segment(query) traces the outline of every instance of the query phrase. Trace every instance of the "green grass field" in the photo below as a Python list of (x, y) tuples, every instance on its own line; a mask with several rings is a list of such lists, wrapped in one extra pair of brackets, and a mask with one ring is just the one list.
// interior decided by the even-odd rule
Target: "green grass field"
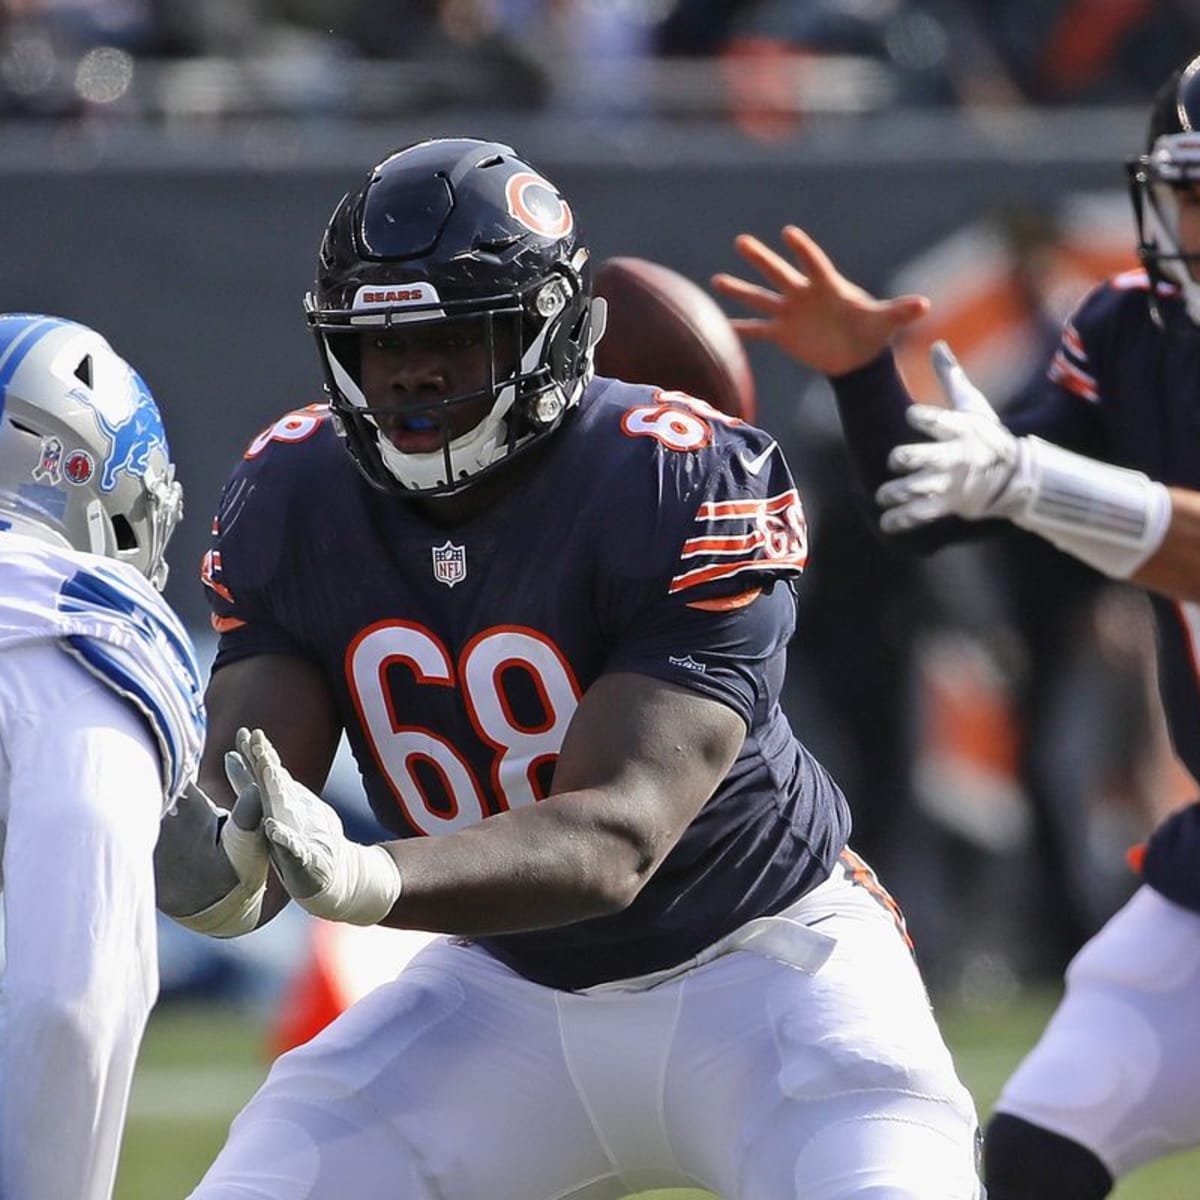
[[(183, 1200), (222, 1145), (228, 1121), (265, 1075), (263, 1027), (239, 1011), (192, 1007), (165, 1007), (154, 1016), (144, 1044), (134, 1091), (116, 1194), (118, 1200)], [(1005, 1077), (1042, 1027), (1055, 998), (1051, 994), (1026, 994), (1002, 1009), (977, 1013), (940, 1004), (939, 1017), (966, 1084), (972, 1089), (982, 1116), (991, 1106)], [(1117, 1200), (1190, 1200), (1200, 1193), (1200, 1155), (1197, 1151), (1152, 1164), (1124, 1181), (1114, 1194)], [(700, 1192), (659, 1193), (661, 1200), (704, 1200)]]

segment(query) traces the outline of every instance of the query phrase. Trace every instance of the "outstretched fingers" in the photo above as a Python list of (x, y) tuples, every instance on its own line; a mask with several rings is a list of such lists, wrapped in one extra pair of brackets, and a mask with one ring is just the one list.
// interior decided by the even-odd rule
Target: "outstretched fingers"
[(790, 223), (782, 230), (782, 240), (795, 257), (808, 281), (817, 284), (832, 286), (844, 280), (842, 276), (828, 256), (815, 240), (799, 227)]
[(809, 279), (790, 262), (755, 236), (743, 233), (737, 236), (734, 243), (736, 251), (781, 293), (794, 293), (804, 291), (809, 285)]
[(726, 273), (720, 273), (713, 276), (711, 280), (714, 289), (726, 296), (743, 304), (748, 308), (767, 316), (775, 316), (785, 304), (782, 296), (762, 286)]
[(264, 822), (264, 830), (270, 839), (272, 831), (278, 824), (275, 818), (285, 814), (288, 807), (288, 784), (290, 777), (283, 765), (275, 748), (263, 731), (241, 728), (236, 732), (235, 741), (237, 755), (251, 774), (260, 792)]

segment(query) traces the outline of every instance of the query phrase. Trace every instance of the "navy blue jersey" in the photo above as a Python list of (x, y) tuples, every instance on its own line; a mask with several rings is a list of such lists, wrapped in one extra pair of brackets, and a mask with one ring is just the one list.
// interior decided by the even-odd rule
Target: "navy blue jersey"
[(549, 795), (558, 750), (580, 696), (603, 672), (632, 671), (681, 685), (731, 706), (746, 723), (746, 742), (725, 779), (630, 908), (617, 914), (552, 929), (485, 939), (492, 952), (527, 977), (550, 986), (576, 988), (672, 966), (750, 918), (777, 911), (826, 877), (846, 840), (849, 818), (840, 790), (794, 736), (779, 704), (786, 647), (796, 620), (791, 582), (804, 566), (807, 542), (800, 500), (781, 453), (766, 434), (688, 397), (596, 379), (531, 472), (487, 512), (450, 528), (432, 523), (418, 506), (376, 492), (360, 477), (321, 406), (288, 415), (254, 441), (223, 493), (205, 574), (221, 640), (214, 670), (246, 656), (281, 653), (303, 657), (321, 668), (334, 694), (375, 815), (398, 836), (442, 833)]
[[(1064, 327), (1060, 346), (1051, 364), (1046, 388), (1032, 404), (1006, 419), (1015, 433), (1034, 433), (1076, 451), (1140, 471), (1169, 486), (1200, 490), (1200, 338), (1193, 333), (1175, 289), (1160, 288), (1159, 302), (1171, 332), (1165, 332), (1152, 320), (1147, 302), (1148, 276), (1136, 269), (1117, 276), (1091, 292)], [(1192, 774), (1200, 778), (1200, 606), (1149, 593), (1158, 626), (1160, 687), (1174, 747)]]
[[(1005, 415), (1005, 424), (1019, 435), (1033, 434), (1082, 454), (1138, 470), (1167, 485), (1200, 490), (1200, 337), (1193, 333), (1175, 289), (1160, 286), (1159, 302), (1171, 332), (1164, 332), (1151, 317), (1147, 301), (1148, 276), (1140, 269), (1113, 277), (1090, 292), (1065, 325), (1044, 386), (1020, 409)], [(1149, 593), (1158, 626), (1160, 687), (1174, 747), (1192, 774), (1200, 777), (1200, 607)], [(835, 382), (848, 440), (871, 491), (886, 478), (886, 446), (913, 437), (901, 415), (909, 400), (889, 358)], [(924, 548), (979, 530), (968, 522), (949, 520), (932, 527)]]

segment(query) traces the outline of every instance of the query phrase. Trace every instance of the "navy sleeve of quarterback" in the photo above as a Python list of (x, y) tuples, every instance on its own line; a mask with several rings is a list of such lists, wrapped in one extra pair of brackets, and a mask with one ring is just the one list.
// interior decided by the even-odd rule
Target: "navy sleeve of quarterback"
[[(800, 498), (780, 449), (768, 435), (747, 425), (714, 422), (713, 441), (707, 448), (684, 454), (660, 446), (654, 468), (657, 494), (653, 521), (630, 510), (614, 523), (618, 536), (608, 538), (609, 560), (602, 584), (612, 647), (605, 669), (642, 673), (704, 693), (733, 707), (749, 725), (769, 702), (795, 622), (795, 600), (790, 584), (802, 571), (807, 560), (807, 530)], [(638, 496), (638, 487), (630, 486), (626, 496)]]
[(1170, 815), (1161, 822), (1148, 840), (1140, 871), (1144, 882), (1172, 902), (1195, 912), (1200, 912), (1200, 800)]
[[(848, 450), (864, 493), (863, 500), (871, 527), (877, 530), (880, 510), (874, 499), (875, 492), (882, 483), (894, 477), (886, 463), (891, 450), (898, 445), (927, 439), (917, 434), (907, 422), (906, 412), (913, 402), (899, 372), (890, 348), (870, 363), (855, 371), (831, 379)], [(915, 553), (928, 554), (952, 542), (974, 538), (999, 527), (999, 522), (969, 522), (956, 518), (948, 518), (902, 534), (878, 535)]]
[(888, 455), (894, 446), (913, 440), (914, 434), (906, 419), (906, 412), (912, 401), (898, 371), (894, 356), (889, 349), (862, 368), (830, 379), (846, 441), (860, 480), (869, 496), (873, 496), (878, 487), (893, 476), (887, 465)]
[(223, 490), (213, 523), (211, 547), (203, 559), (202, 578), (212, 612), (212, 625), (220, 636), (213, 671), (238, 660), (270, 653), (306, 657), (291, 635), (279, 625), (271, 599), (271, 587), (288, 573), (279, 560), (282, 546), (287, 545), (286, 526), (290, 516), (288, 479), (289, 455), (280, 453), (271, 432), (289, 420), (311, 416), (306, 409), (281, 420), (254, 440)]

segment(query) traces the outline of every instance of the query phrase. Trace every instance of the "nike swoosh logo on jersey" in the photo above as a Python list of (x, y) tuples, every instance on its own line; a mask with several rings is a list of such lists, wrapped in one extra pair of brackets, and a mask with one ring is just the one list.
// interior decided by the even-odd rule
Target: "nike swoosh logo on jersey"
[(757, 476), (761, 469), (776, 447), (776, 443), (772, 441), (767, 448), (754, 457), (749, 457), (743, 452), (738, 452), (738, 459), (744, 468), (752, 475)]

